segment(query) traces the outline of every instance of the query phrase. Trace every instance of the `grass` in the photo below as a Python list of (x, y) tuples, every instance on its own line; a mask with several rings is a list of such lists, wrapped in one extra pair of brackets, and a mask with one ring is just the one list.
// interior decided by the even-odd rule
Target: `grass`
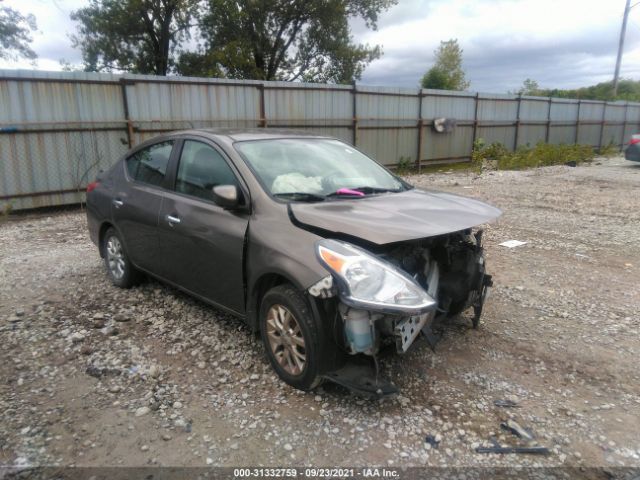
[(618, 155), (620, 151), (619, 147), (612, 142), (614, 141), (612, 141), (606, 146), (601, 148), (599, 152), (599, 155), (607, 158)]
[(3, 204), (0, 204), (0, 223), (2, 223), (7, 220), (12, 210), (12, 204), (9, 202), (7, 202)]
[[(487, 144), (481, 139), (477, 139), (472, 155), (472, 162), (477, 168), (481, 168), (484, 162), (489, 161), (495, 162), (495, 167), (499, 170), (516, 170), (571, 163), (579, 164), (592, 161), (596, 156), (596, 152), (590, 145), (570, 144), (561, 144), (557, 145), (541, 142), (532, 147), (528, 146), (521, 146), (514, 152), (509, 151), (504, 145), (498, 142)], [(600, 150), (599, 155), (606, 156), (616, 155), (618, 151), (617, 147), (610, 145)]]
[[(422, 174), (441, 173), (453, 171), (472, 171), (477, 170), (476, 165), (469, 161), (463, 161), (465, 162), (460, 162), (444, 164), (424, 165), (421, 166), (420, 173)], [(412, 173), (418, 173), (416, 167)]]
[(396, 175), (405, 176), (424, 174), (443, 173), (453, 171), (472, 171), (477, 170), (476, 166), (470, 161), (461, 161), (463, 162), (448, 163), (424, 164), (419, 168), (413, 163), (409, 166), (401, 166), (403, 167), (395, 166), (390, 168)]
[(431, 174), (458, 171), (480, 172), (489, 163), (493, 163), (496, 170), (518, 170), (571, 163), (576, 165), (592, 161), (596, 156), (611, 157), (619, 154), (619, 148), (612, 143), (601, 148), (598, 152), (588, 145), (574, 144), (548, 144), (541, 142), (532, 147), (528, 145), (519, 147), (514, 153), (499, 142), (488, 144), (482, 139), (478, 139), (475, 143), (470, 161), (446, 164), (422, 165), (420, 171), (410, 159), (402, 157), (393, 170), (397, 175)]

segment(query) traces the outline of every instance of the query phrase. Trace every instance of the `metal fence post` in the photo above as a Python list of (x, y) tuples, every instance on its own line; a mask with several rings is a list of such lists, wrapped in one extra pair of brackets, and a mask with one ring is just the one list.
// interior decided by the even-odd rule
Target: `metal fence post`
[(519, 135), (520, 121), (520, 115), (522, 98), (522, 94), (521, 92), (518, 96), (517, 101), (516, 122), (515, 126), (514, 143), (513, 150), (516, 151), (518, 146)]
[(627, 101), (626, 100), (625, 107), (624, 116), (624, 120), (621, 137), (621, 141), (620, 148), (624, 148), (624, 141), (626, 132), (627, 122), (628, 110), (628, 106), (629, 102)]
[(263, 128), (267, 127), (266, 111), (265, 104), (265, 85), (261, 83), (258, 87), (259, 93), (259, 111), (260, 117), (259, 122), (259, 126)]
[(475, 98), (474, 120), (473, 127), (473, 137), (471, 152), (471, 156), (472, 156), (475, 145), (477, 139), (478, 117), (478, 108), (480, 99), (479, 98), (479, 93), (476, 93)]
[(127, 140), (129, 150), (133, 147), (133, 126), (130, 117), (128, 102), (127, 92), (126, 90), (127, 84), (131, 84), (131, 82), (127, 82), (125, 78), (120, 79), (123, 107), (124, 115), (127, 126)]
[(352, 118), (353, 140), (353, 145), (357, 147), (358, 139), (358, 128), (357, 105), (357, 87), (355, 79), (352, 83)]
[(422, 111), (423, 93), (421, 88), (418, 93), (418, 119), (417, 126), (418, 130), (417, 141), (417, 149), (416, 162), (419, 173), (421, 169), (422, 146), (423, 138), (423, 124)]
[(548, 110), (547, 121), (547, 125), (545, 139), (545, 143), (549, 143), (550, 134), (551, 126), (551, 110), (553, 101), (553, 97), (549, 97)]
[(579, 136), (580, 119), (581, 111), (581, 100), (578, 100), (578, 106), (576, 122), (575, 133), (574, 140), (574, 144), (576, 145), (578, 144)]
[(603, 109), (601, 125), (599, 140), (599, 144), (598, 146), (599, 152), (602, 150), (604, 133), (605, 121), (606, 117), (607, 101), (603, 102)]

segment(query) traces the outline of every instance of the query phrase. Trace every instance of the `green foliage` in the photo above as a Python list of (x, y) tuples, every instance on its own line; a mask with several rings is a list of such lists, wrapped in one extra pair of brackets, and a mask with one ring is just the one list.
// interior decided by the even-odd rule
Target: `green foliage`
[(479, 138), (474, 145), (472, 156), (472, 162), (476, 165), (480, 165), (487, 160), (496, 161), (496, 168), (503, 170), (514, 170), (554, 165), (565, 164), (569, 162), (581, 163), (591, 161), (595, 155), (593, 148), (588, 145), (548, 144), (541, 142), (532, 147), (528, 146), (521, 146), (514, 152), (509, 151), (503, 144), (496, 142), (486, 145), (483, 140)]
[(592, 86), (566, 90), (558, 89), (546, 89), (540, 88), (535, 80), (528, 79), (525, 80), (521, 89), (516, 92), (525, 95), (554, 97), (561, 98), (569, 98), (608, 101), (619, 100), (636, 101), (640, 101), (640, 81), (628, 79), (623, 79), (619, 82), (617, 95), (613, 97), (613, 81), (603, 82)]
[(438, 49), (434, 51), (436, 58), (434, 66), (426, 72), (421, 81), (422, 88), (440, 89), (447, 90), (455, 90), (460, 91), (468, 89), (470, 83), (466, 80), (465, 73), (462, 67), (462, 55), (463, 51), (459, 45), (457, 39), (453, 39), (446, 41), (441, 41)]
[(35, 59), (38, 55), (28, 46), (32, 41), (31, 32), (36, 30), (36, 20), (32, 14), (24, 16), (17, 11), (7, 6), (0, 6), (0, 59), (6, 59), (15, 60), (19, 58)]
[(487, 145), (484, 139), (478, 138), (474, 143), (471, 158), (472, 163), (479, 171), (482, 167), (483, 163), (487, 160), (500, 161), (498, 160), (510, 154), (507, 148), (500, 142), (495, 142)]
[(165, 75), (173, 68), (175, 52), (183, 42), (190, 38), (190, 30), (193, 26), (199, 11), (199, 0), (90, 0), (89, 6), (80, 9), (72, 13), (71, 18), (79, 23), (78, 34), (72, 37), (73, 46), (81, 49), (86, 71), (126, 71), (135, 73)]
[(208, 75), (218, 73), (230, 78), (245, 79), (348, 83), (360, 78), (365, 67), (382, 54), (380, 47), (354, 43), (350, 31), (349, 20), (357, 18), (362, 19), (367, 27), (375, 29), (379, 14), (397, 2), (397, 0), (207, 0), (200, 27), (204, 46), (200, 52), (181, 55), (177, 68), (179, 74), (198, 75)]
[[(246, 79), (306, 81), (347, 83), (360, 78), (365, 67), (383, 54), (380, 47), (353, 43), (348, 21), (361, 18), (367, 27), (375, 29), (380, 12), (395, 4), (397, 0), (121, 0), (90, 0), (89, 5), (72, 13), (72, 19), (78, 22), (78, 33), (72, 37), (73, 45), (81, 49), (86, 71), (124, 71), (136, 73), (163, 75), (174, 72), (184, 75)], [(190, 51), (183, 48), (197, 26), (199, 35), (199, 51)]]
[(527, 78), (523, 83), (523, 85), (516, 93), (521, 95), (530, 96), (544, 96), (542, 89), (541, 91), (537, 81)]
[(449, 80), (446, 73), (438, 67), (435, 66), (430, 69), (427, 72), (422, 78), (421, 83), (422, 88), (436, 89), (443, 90), (449, 90)]
[(611, 157), (619, 154), (620, 150), (618, 146), (614, 141), (612, 138), (609, 143), (605, 146), (601, 147), (598, 152), (600, 156), (607, 157)]
[(401, 175), (409, 173), (412, 169), (414, 165), (410, 157), (401, 156), (399, 159), (395, 169), (395, 174)]
[(5, 202), (7, 203), (1, 204), (0, 205), (0, 223), (7, 220), (13, 209), (13, 204), (9, 201)]
[[(460, 161), (462, 162), (448, 163), (440, 163), (430, 164), (428, 163), (421, 166), (420, 170), (420, 174), (432, 174), (448, 172), (453, 172), (462, 171), (479, 173), (479, 170), (471, 163), (467, 161)], [(417, 173), (417, 169), (412, 169), (410, 173), (415, 174)]]
[(185, 52), (180, 55), (178, 63), (176, 67), (178, 73), (185, 76), (198, 77), (206, 77), (213, 78), (225, 76), (222, 70), (221, 65), (222, 59), (217, 51), (204, 53), (190, 52)]

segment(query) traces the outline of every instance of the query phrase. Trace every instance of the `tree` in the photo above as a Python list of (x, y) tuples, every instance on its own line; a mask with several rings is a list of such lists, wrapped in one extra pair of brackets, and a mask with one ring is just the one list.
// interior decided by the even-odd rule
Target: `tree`
[(438, 89), (443, 90), (450, 90), (449, 85), (449, 80), (447, 74), (441, 69), (434, 66), (424, 75), (421, 82), (422, 88)]
[(347, 83), (360, 78), (365, 67), (373, 60), (380, 57), (382, 52), (379, 46), (355, 44), (350, 33), (349, 19), (362, 18), (368, 28), (376, 29), (379, 14), (398, 1), (394, 0), (207, 0), (206, 12), (200, 26), (205, 47), (197, 56), (191, 53), (181, 56), (177, 69), (180, 74), (204, 75), (219, 71), (228, 78)]
[(540, 89), (538, 82), (534, 80), (527, 78), (523, 83), (523, 85), (516, 93), (520, 95), (531, 96), (539, 96), (544, 94), (544, 91)]
[(556, 88), (552, 89), (544, 89), (540, 88), (535, 80), (528, 79), (523, 82), (523, 87), (515, 93), (518, 94), (549, 97), (583, 99), (605, 101), (624, 100), (637, 102), (640, 101), (640, 81), (628, 79), (621, 79), (618, 86), (618, 92), (617, 96), (613, 97), (613, 81), (599, 83), (591, 86), (565, 90)]
[(453, 39), (446, 41), (441, 41), (439, 47), (434, 51), (435, 57), (435, 64), (426, 72), (421, 81), (422, 88), (426, 88), (463, 91), (467, 89), (470, 84), (466, 79), (464, 70), (462, 68), (462, 55), (463, 51), (459, 45), (457, 39)]
[(182, 42), (190, 38), (190, 30), (197, 15), (199, 0), (91, 0), (90, 5), (72, 13), (71, 18), (79, 22), (78, 35), (72, 37), (74, 47), (79, 47), (82, 51), (86, 71), (124, 71), (147, 74), (166, 75), (171, 69), (174, 63), (173, 55)]
[(11, 8), (6, 6), (0, 6), (0, 59), (5, 59), (16, 60), (19, 58), (35, 59), (38, 55), (28, 46), (32, 41), (31, 32), (36, 30), (36, 21), (34, 16), (30, 14), (26, 16)]

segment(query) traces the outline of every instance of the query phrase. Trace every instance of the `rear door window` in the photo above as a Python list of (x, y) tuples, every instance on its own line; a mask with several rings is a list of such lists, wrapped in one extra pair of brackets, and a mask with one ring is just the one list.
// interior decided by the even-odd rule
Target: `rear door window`
[(174, 141), (167, 141), (152, 145), (141, 150), (128, 158), (126, 162), (128, 172), (130, 177), (136, 181), (150, 185), (157, 186), (162, 186), (165, 178), (168, 165)]
[(185, 194), (207, 200), (213, 201), (212, 188), (219, 185), (239, 185), (235, 175), (228, 164), (219, 152), (210, 146), (198, 141), (186, 140), (182, 150), (176, 180), (176, 191)]

